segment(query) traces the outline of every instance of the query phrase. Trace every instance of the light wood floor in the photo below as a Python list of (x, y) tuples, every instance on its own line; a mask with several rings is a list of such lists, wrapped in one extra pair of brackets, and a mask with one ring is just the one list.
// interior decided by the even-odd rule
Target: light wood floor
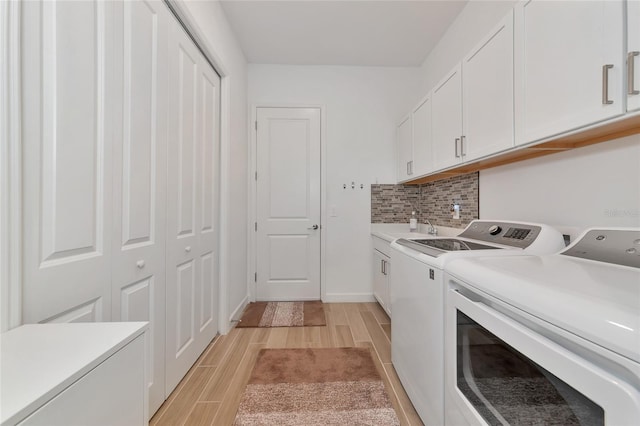
[(327, 327), (251, 328), (235, 328), (227, 335), (218, 337), (206, 350), (151, 420), (151, 426), (207, 425), (223, 426), (232, 424), (244, 389), (259, 350), (265, 348), (344, 347), (372, 347), (373, 358), (384, 381), (393, 405), (402, 425), (422, 425), (420, 420), (404, 390), (391, 363), (391, 353), (390, 338), (391, 330), (389, 318), (377, 303), (337, 303), (324, 305), (327, 317)]

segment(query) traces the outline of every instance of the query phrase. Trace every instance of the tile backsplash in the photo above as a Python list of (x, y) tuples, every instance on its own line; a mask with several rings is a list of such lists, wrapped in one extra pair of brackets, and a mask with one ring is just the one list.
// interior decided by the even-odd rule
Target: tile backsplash
[[(478, 218), (479, 202), (479, 173), (477, 172), (419, 185), (371, 184), (371, 223), (408, 223), (412, 211), (416, 211), (419, 222), (423, 224), (425, 218), (435, 225), (459, 228), (464, 228), (472, 220)], [(453, 219), (451, 209), (453, 202), (460, 204), (460, 219)]]

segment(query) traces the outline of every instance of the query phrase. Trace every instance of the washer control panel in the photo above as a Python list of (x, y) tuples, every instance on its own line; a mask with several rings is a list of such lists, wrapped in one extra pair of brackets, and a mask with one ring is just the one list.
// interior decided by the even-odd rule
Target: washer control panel
[(534, 242), (540, 233), (542, 227), (534, 225), (506, 222), (484, 221), (477, 220), (471, 223), (459, 236), (466, 238), (500, 244), (520, 248), (526, 248)]
[(591, 229), (585, 233), (582, 237), (560, 254), (580, 258), (638, 268), (640, 268), (640, 230), (606, 229)]

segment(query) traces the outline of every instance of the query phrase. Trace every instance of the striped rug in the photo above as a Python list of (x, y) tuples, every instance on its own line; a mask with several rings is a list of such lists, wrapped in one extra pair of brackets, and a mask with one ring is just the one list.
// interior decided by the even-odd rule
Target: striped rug
[(400, 424), (368, 348), (316, 348), (310, 349), (262, 349), (258, 355), (257, 361), (243, 395), (233, 425), (241, 426), (254, 425), (275, 426), (306, 425), (360, 425), (383, 426)]
[(309, 326), (323, 326), (327, 324), (322, 301), (306, 301), (304, 302), (258, 302), (250, 303), (245, 310), (241, 319), (236, 327), (286, 327)]

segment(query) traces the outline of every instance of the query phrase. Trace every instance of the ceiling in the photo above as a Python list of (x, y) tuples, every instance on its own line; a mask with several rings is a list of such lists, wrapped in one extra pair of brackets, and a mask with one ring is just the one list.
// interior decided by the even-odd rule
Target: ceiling
[(301, 0), (277, 1), (269, 0), (222, 0), (221, 4), (249, 63), (308, 65), (395, 66), (420, 66), (448, 27), (466, 4), (468, 0), (415, 0), (411, 1), (393, 0)]

